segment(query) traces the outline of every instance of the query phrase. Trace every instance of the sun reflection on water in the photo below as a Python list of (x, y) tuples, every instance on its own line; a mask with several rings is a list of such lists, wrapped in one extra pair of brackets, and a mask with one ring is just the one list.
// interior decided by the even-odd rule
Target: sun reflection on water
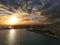
[(14, 45), (15, 37), (15, 30), (14, 29), (10, 29), (9, 32), (8, 36), (9, 38), (8, 39), (9, 45)]

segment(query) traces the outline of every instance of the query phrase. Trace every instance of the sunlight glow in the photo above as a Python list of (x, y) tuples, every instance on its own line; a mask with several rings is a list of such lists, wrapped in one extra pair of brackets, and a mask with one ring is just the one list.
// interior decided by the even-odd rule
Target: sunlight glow
[(18, 21), (18, 19), (16, 15), (14, 15), (10, 17), (8, 21), (9, 24), (12, 25), (16, 24)]

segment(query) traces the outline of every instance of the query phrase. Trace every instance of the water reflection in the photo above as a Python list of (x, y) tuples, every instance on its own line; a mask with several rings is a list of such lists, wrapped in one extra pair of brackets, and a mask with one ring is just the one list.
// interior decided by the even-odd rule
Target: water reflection
[(25, 29), (9, 29), (11, 30), (8, 29), (6, 30), (0, 30), (0, 45), (60, 45), (60, 39), (56, 39), (51, 37), (41, 35), (38, 33), (33, 32), (29, 31), (28, 31)]
[(15, 36), (15, 30), (14, 29), (10, 29), (9, 34), (11, 40), (13, 40)]
[(15, 30), (14, 29), (10, 29), (9, 31), (8, 38), (9, 45), (13, 45), (15, 40)]

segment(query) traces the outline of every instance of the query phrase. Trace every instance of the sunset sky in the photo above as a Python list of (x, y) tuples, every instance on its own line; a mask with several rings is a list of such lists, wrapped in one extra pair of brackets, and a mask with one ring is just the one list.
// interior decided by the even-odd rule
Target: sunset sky
[[(0, 1), (5, 2), (7, 6), (3, 5), (5, 4), (0, 4), (0, 24), (8, 24), (9, 17), (10, 19), (14, 14), (19, 21), (18, 24), (35, 24), (33, 23), (38, 24), (48, 24), (52, 22), (58, 22), (60, 19), (59, 13), (60, 15), (59, 10), (60, 5), (59, 1), (54, 1), (56, 0), (51, 1), (53, 0), (47, 0), (49, 1), (45, 0), (38, 0), (40, 1), (32, 0), (27, 2), (25, 1), (24, 3), (24, 0), (15, 0), (16, 4), (20, 3), (18, 4), (22, 3), (20, 4), (23, 4), (21, 9), (21, 7), (17, 6), (18, 7), (20, 8), (16, 9), (15, 10), (16, 6), (12, 5), (10, 4), (14, 4), (8, 0), (2, 0)], [(31, 13), (27, 13), (29, 12), (29, 9)], [(25, 6), (28, 5), (27, 7)], [(38, 10), (39, 8), (39, 12)], [(27, 4), (26, 5), (26, 3), (27, 3)], [(53, 5), (52, 6), (52, 4), (53, 4)], [(23, 5), (24, 5), (24, 6), (23, 7)], [(48, 7), (48, 5), (49, 5), (49, 6)], [(27, 8), (27, 9), (26, 10), (26, 8)], [(11, 10), (12, 10), (12, 11), (11, 12)]]

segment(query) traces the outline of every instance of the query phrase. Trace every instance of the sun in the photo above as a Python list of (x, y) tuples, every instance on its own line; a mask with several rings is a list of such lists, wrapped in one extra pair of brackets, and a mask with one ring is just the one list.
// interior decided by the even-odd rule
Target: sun
[(8, 21), (8, 24), (13, 25), (17, 23), (18, 21), (18, 19), (16, 15), (14, 15), (10, 17)]

